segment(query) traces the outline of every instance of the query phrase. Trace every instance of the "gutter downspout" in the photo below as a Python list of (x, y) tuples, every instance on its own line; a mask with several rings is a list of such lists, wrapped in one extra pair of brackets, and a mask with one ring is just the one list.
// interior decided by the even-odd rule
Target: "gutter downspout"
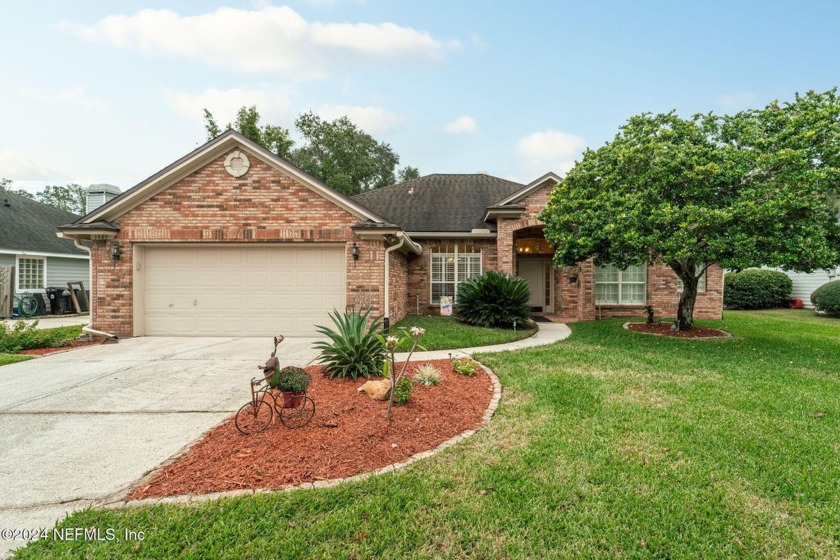
[(398, 244), (388, 247), (385, 251), (385, 272), (384, 276), (385, 290), (384, 307), (383, 330), (387, 332), (390, 327), (390, 254), (391, 252), (400, 248), (405, 244), (405, 238), (403, 232), (397, 232), (396, 235), (400, 240)]
[[(90, 324), (81, 328), (84, 333), (96, 336), (101, 336), (112, 339), (118, 339), (115, 335), (91, 328), (93, 315), (94, 298), (91, 292), (91, 297), (88, 303), (89, 304)], [(92, 279), (92, 247), (82, 244), (79, 239), (74, 238), (73, 241), (76, 247), (87, 252), (89, 256), (89, 277), (89, 286), (93, 292)]]

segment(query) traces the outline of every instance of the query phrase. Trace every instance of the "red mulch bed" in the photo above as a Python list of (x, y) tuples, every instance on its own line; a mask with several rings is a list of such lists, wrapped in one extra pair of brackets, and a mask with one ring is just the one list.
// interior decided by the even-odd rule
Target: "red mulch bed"
[(652, 334), (680, 338), (717, 338), (730, 336), (729, 333), (718, 329), (696, 326), (692, 330), (686, 331), (670, 331), (672, 323), (654, 323), (650, 324), (644, 323), (631, 323), (626, 326), (630, 330), (647, 334)]
[(74, 349), (103, 343), (103, 339), (99, 338), (100, 339), (84, 340), (86, 341), (76, 340), (70, 341), (68, 345), (57, 347), (37, 348), (18, 351), (18, 354), (27, 355), (45, 355)]
[[(232, 417), (208, 432), (183, 456), (161, 470), (145, 485), (136, 489), (129, 495), (130, 499), (187, 494), (198, 494), (241, 489), (278, 489), (307, 482), (347, 477), (402, 461), (417, 453), (431, 449), (461, 432), (478, 427), (492, 397), (492, 382), (480, 367), (473, 378), (453, 373), (450, 360), (430, 361), (443, 372), (438, 386), (414, 385), (409, 402), (403, 406), (394, 406), (391, 426), (386, 420), (387, 401), (375, 401), (356, 390), (365, 380), (326, 379), (318, 366), (307, 368), (313, 380), (307, 393), (316, 403), (315, 415), (307, 426), (294, 430), (284, 427), (275, 416), (274, 424), (262, 433), (246, 436), (237, 431)], [(427, 362), (412, 362), (408, 371), (413, 373), (413, 367)], [(247, 383), (243, 383), (243, 403), (246, 399)]]

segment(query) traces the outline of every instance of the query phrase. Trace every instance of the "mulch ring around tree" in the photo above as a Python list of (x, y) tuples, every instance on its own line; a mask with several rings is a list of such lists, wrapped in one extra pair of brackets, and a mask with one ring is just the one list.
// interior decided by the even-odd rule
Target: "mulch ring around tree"
[(709, 338), (727, 338), (731, 336), (728, 332), (712, 328), (697, 326), (690, 330), (672, 331), (671, 328), (673, 323), (625, 323), (624, 328), (632, 331), (641, 333), (680, 338), (702, 339)]
[[(443, 372), (438, 386), (413, 385), (409, 402), (403, 406), (394, 406), (390, 427), (386, 420), (387, 401), (376, 401), (356, 390), (366, 380), (330, 379), (324, 377), (319, 366), (306, 368), (313, 380), (306, 394), (315, 401), (316, 409), (311, 422), (303, 428), (287, 429), (275, 418), (274, 423), (264, 432), (246, 436), (237, 431), (232, 417), (208, 432), (181, 457), (163, 467), (129, 494), (128, 499), (136, 499), (248, 489), (279, 489), (310, 482), (348, 477), (403, 461), (418, 453), (433, 449), (445, 441), (467, 430), (479, 427), (493, 395), (493, 385), (486, 372), (479, 368), (473, 377), (459, 375), (453, 372), (450, 360), (436, 360), (427, 362), (412, 362), (407, 370), (412, 377), (414, 368), (425, 363), (432, 363)], [(248, 399), (246, 382), (243, 387), (243, 402)]]

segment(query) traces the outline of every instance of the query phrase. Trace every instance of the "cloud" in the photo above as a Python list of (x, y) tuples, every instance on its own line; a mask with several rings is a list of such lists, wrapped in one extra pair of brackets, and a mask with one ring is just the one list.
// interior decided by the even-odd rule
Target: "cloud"
[(324, 119), (331, 120), (346, 116), (355, 124), (369, 134), (385, 134), (394, 131), (405, 122), (405, 118), (396, 114), (387, 112), (381, 108), (369, 106), (368, 107), (343, 105), (322, 105), (315, 112)]
[(446, 133), (453, 134), (463, 134), (474, 133), (477, 129), (477, 125), (475, 119), (470, 116), (464, 115), (458, 117), (452, 121), (445, 124), (443, 128)]
[(43, 181), (61, 180), (66, 179), (67, 175), (39, 163), (19, 153), (13, 151), (0, 148), (0, 177), (10, 179), (14, 181)]
[(550, 170), (563, 175), (573, 167), (575, 158), (581, 154), (586, 145), (585, 139), (579, 136), (564, 132), (552, 130), (547, 130), (540, 132), (535, 132), (520, 139), (518, 143), (518, 152), (522, 158), (525, 171), (534, 179)]
[(107, 101), (101, 98), (89, 95), (84, 87), (77, 87), (69, 89), (44, 90), (44, 89), (25, 87), (27, 88), (21, 88), (17, 91), (23, 96), (50, 104), (73, 105), (81, 107), (88, 110), (103, 114), (109, 109), (109, 105)]
[(271, 121), (284, 120), (289, 117), (291, 104), (288, 92), (281, 88), (271, 88), (261, 89), (236, 88), (224, 90), (212, 88), (196, 94), (166, 89), (165, 94), (168, 101), (175, 111), (187, 117), (203, 118), (203, 109), (207, 108), (213, 115), (219, 125), (223, 127), (234, 120), (239, 109), (244, 106), (256, 106), (264, 122), (275, 124)]
[(172, 55), (203, 62), (211, 66), (246, 73), (284, 72), (297, 79), (323, 78), (333, 69), (360, 63), (428, 64), (441, 61), (447, 51), (458, 47), (457, 42), (445, 42), (423, 31), (390, 23), (333, 23), (309, 22), (288, 6), (264, 6), (251, 10), (223, 7), (214, 11), (194, 16), (185, 16), (168, 9), (145, 9), (128, 16), (122, 15), (107, 16), (90, 25), (61, 21), (59, 27), (89, 41), (156, 56)]
[(751, 107), (757, 99), (757, 95), (755, 93), (747, 91), (742, 91), (729, 94), (723, 94), (716, 97), (717, 104), (727, 109), (734, 110), (741, 110)]

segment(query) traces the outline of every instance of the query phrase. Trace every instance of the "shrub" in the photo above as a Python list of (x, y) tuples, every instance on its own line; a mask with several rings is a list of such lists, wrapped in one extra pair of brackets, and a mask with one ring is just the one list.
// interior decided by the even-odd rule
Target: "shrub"
[(761, 309), (775, 307), (786, 307), (792, 291), (792, 281), (784, 272), (760, 269), (748, 269), (740, 272), (734, 272), (726, 274), (724, 282), (724, 303), (726, 307), (745, 309)]
[(476, 363), (470, 357), (465, 357), (461, 358), (454, 358), (452, 361), (453, 370), (460, 375), (472, 376), (475, 375), (477, 367)]
[(380, 317), (371, 318), (371, 310), (364, 312), (351, 312), (342, 314), (337, 311), (329, 315), (337, 330), (317, 325), (316, 330), (330, 338), (331, 342), (316, 342), (314, 347), (322, 352), (316, 360), (323, 365), (324, 373), (331, 379), (338, 377), (342, 378), (349, 377), (353, 379), (377, 375), (381, 372), (384, 361), (384, 349), (376, 335), (382, 325)]
[(402, 376), (397, 382), (393, 390), (393, 403), (399, 406), (405, 405), (409, 400), (413, 385), (412, 380), (406, 376)]
[(834, 315), (840, 315), (840, 280), (836, 280), (827, 283), (816, 289), (811, 295), (811, 300), (818, 311)]
[(307, 372), (301, 368), (293, 366), (287, 366), (278, 372), (273, 379), (276, 379), (276, 388), (281, 391), (295, 392), (296, 393), (305, 392), (311, 382), (311, 378)]
[(38, 320), (28, 325), (24, 320), (17, 320), (10, 329), (4, 323), (0, 323), (0, 353), (16, 353), (22, 350), (37, 348), (59, 347), (68, 345), (70, 340), (78, 336), (81, 331), (81, 327), (62, 327), (51, 329), (37, 329)]
[(488, 271), (486, 273), (468, 280), (459, 285), (457, 299), (457, 315), (462, 322), (475, 326), (512, 328), (514, 322), (522, 325), (531, 317), (531, 308), (528, 304), (530, 294), (528, 285), (525, 280), (495, 271)]
[(440, 369), (431, 364), (427, 363), (419, 366), (416, 368), (414, 378), (417, 383), (428, 386), (438, 385), (440, 381), (441, 373)]

